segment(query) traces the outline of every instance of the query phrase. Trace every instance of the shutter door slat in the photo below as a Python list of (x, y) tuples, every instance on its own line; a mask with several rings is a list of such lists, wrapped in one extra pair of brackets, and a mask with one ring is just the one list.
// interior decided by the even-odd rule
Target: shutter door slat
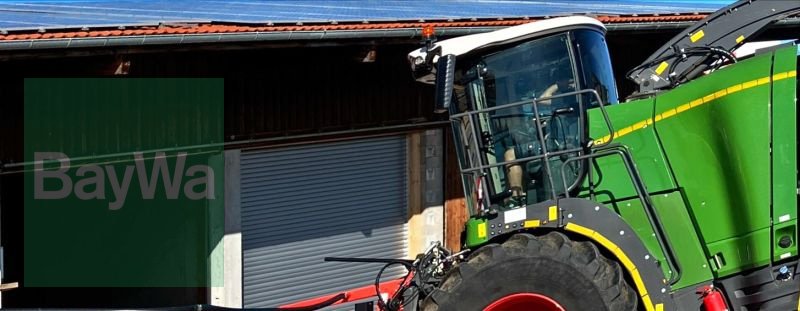
[[(362, 257), (405, 258), (407, 246), (407, 193), (406, 140), (404, 136), (394, 136), (243, 152), (241, 158), (241, 206), (243, 241), (243, 276), (244, 308), (272, 307), (371, 284), (383, 264), (342, 263), (323, 262), (323, 257)], [(399, 266), (384, 273), (384, 281), (403, 276), (405, 270)]]

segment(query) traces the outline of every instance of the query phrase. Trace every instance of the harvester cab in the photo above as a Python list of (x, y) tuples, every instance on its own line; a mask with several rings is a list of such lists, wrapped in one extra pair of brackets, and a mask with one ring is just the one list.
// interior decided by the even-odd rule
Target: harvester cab
[(584, 154), (589, 143), (585, 111), (589, 108), (617, 103), (617, 91), (604, 38), (605, 28), (600, 22), (587, 17), (564, 17), (533, 23), (485, 34), (446, 40), (411, 53), (409, 57), (418, 81), (437, 84), (437, 108), (448, 111), (454, 128), (464, 184), (471, 196), (468, 204), (473, 214), (494, 213), (558, 198), (574, 191), (586, 176), (585, 162), (566, 160)]

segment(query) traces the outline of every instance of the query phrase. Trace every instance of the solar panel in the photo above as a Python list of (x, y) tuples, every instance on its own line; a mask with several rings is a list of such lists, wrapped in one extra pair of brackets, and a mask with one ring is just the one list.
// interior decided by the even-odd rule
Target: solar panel
[(162, 22), (205, 22), (209, 21), (254, 23), (311, 22), (326, 22), (416, 20), (554, 16), (573, 14), (604, 14), (608, 15), (631, 14), (710, 12), (734, 1), (730, 0), (558, 0), (547, 1), (527, 0), (491, 0), (451, 1), (447, 0), (411, 1), (388, 0), (384, 1), (322, 0), (283, 1), (279, 0), (156, 0), (148, 1), (114, 0), (75, 0), (25, 1), (13, 0), (0, 2), (0, 26), (4, 29), (24, 29), (155, 24)]

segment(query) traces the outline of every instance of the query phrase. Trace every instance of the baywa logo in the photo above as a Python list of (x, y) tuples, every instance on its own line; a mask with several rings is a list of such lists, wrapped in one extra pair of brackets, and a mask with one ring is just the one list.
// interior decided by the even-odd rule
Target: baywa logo
[[(141, 198), (146, 200), (163, 199), (177, 200), (185, 198), (191, 200), (215, 200), (215, 171), (211, 166), (202, 164), (187, 165), (187, 153), (182, 151), (172, 156), (174, 161), (168, 161), (168, 155), (163, 152), (156, 152), (148, 159), (143, 152), (133, 152), (133, 164), (122, 165), (118, 163), (108, 164), (82, 164), (75, 167), (67, 154), (60, 152), (34, 152), (34, 200), (60, 200), (73, 196), (80, 200), (107, 200), (109, 210), (120, 210), (130, 195), (138, 195), (130, 193), (134, 175), (138, 181)], [(157, 196), (158, 185), (163, 185), (163, 198)], [(53, 162), (58, 165), (44, 165), (49, 162)], [(149, 169), (147, 163), (152, 163)]]
[(23, 229), (24, 249), (23, 281), (26, 287), (168, 287), (188, 288), (221, 286), (225, 210), (224, 91), (224, 80), (213, 78), (25, 78), (24, 95), (24, 222)]

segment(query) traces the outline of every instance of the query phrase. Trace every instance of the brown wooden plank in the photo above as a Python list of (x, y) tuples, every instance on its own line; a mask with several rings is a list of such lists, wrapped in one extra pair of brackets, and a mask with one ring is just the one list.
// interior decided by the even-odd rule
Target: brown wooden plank
[(0, 284), (0, 292), (9, 290), (14, 289), (19, 287), (18, 284), (18, 282), (14, 282), (10, 283)]
[(459, 166), (453, 140), (452, 129), (448, 128), (444, 134), (445, 151), (444, 160), (444, 193), (445, 199), (444, 210), (445, 224), (444, 243), (447, 248), (454, 251), (460, 250), (463, 243), (462, 238), (462, 233), (466, 222), (469, 217), (463, 192), (461, 176), (459, 172)]

